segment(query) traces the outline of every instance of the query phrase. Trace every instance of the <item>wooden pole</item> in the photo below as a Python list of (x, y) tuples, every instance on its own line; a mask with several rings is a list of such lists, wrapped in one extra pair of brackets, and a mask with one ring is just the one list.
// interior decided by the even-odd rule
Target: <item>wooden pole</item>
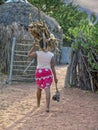
[(16, 37), (13, 37), (12, 48), (11, 61), (10, 65), (10, 69), (9, 82), (13, 81), (12, 80), (12, 76), (13, 66), (14, 57), (14, 53), (16, 41)]

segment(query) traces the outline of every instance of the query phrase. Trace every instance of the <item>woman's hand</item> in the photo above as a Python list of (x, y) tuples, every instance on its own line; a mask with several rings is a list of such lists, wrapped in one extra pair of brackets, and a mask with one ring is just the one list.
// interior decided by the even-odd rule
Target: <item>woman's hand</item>
[(35, 47), (36, 43), (34, 41), (32, 47), (28, 53), (28, 57), (36, 57)]
[(34, 41), (32, 44), (32, 47), (35, 47), (36, 45), (36, 43)]
[(36, 48), (39, 49), (39, 44), (36, 42), (35, 41), (32, 45), (33, 49), (34, 48), (38, 47)]

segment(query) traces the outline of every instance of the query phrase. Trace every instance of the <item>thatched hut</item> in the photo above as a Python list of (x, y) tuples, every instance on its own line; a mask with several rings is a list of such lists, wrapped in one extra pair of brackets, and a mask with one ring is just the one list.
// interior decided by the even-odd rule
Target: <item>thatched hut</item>
[[(16, 38), (18, 42), (25, 38), (27, 40), (33, 40), (33, 36), (28, 32), (28, 26), (30, 23), (29, 15), (31, 12), (32, 17), (32, 21), (37, 21), (39, 18), (38, 9), (30, 4), (31, 3), (19, 2), (12, 2), (8, 3), (2, 4), (0, 6), (0, 71), (5, 72), (9, 72), (10, 68), (11, 55), (12, 41), (13, 37), (17, 37)], [(60, 42), (59, 47), (63, 46), (62, 45), (62, 31), (58, 23), (52, 18), (51, 18), (43, 13), (42, 11), (40, 14), (40, 19), (45, 21), (46, 24), (49, 30), (49, 32), (53, 33), (59, 40), (60, 38), (59, 44)]]

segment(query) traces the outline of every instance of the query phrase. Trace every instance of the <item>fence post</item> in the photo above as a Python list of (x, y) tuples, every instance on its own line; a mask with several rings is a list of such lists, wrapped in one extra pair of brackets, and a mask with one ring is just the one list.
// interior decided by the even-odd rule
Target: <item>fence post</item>
[(11, 58), (10, 69), (9, 82), (13, 81), (12, 80), (12, 76), (13, 66), (14, 57), (14, 53), (16, 41), (16, 37), (13, 37), (12, 46)]

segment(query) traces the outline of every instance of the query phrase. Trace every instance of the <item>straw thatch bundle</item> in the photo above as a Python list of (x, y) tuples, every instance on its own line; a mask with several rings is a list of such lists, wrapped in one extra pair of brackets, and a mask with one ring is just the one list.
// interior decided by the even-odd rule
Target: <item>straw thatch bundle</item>
[[(31, 22), (29, 19), (29, 15), (31, 12), (32, 18), (32, 22), (36, 22), (38, 21), (39, 17), (38, 10), (37, 8), (33, 6), (28, 3), (14, 2), (16, 3), (10, 2), (12, 3), (7, 3), (0, 5), (0, 71), (7, 72), (9, 72), (9, 69), (11, 56), (12, 40), (14, 36), (15, 36), (18, 42), (21, 42), (22, 39), (31, 40), (33, 41), (34, 40), (34, 36), (31, 35), (28, 30), (28, 26)], [(53, 33), (56, 38), (60, 39), (59, 44), (58, 43), (59, 49), (62, 45), (62, 30), (61, 30), (59, 25), (54, 19), (47, 16), (42, 12), (40, 12), (40, 19), (45, 22), (48, 28), (49, 32), (49, 33)], [(59, 60), (58, 58), (57, 60)]]
[(0, 69), (1, 71), (7, 73), (5, 72), (9, 72), (10, 66), (11, 55), (12, 43), (13, 37), (15, 36), (17, 40), (17, 42), (21, 41), (23, 39), (27, 39), (25, 38), (30, 39), (34, 40), (33, 39), (33, 37), (27, 32), (28, 31), (24, 29), (24, 27), (16, 23), (12, 23), (12, 25), (5, 26), (3, 25), (4, 24), (0, 25), (0, 35), (1, 33), (0, 38)]

